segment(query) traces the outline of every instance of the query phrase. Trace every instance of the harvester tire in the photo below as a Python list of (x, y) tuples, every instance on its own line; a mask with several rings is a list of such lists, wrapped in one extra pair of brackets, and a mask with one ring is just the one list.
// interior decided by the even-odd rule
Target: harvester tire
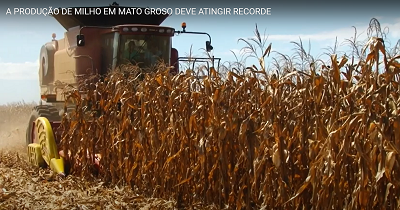
[(62, 117), (59, 114), (59, 112), (56, 107), (55, 107), (51, 105), (38, 105), (40, 106), (35, 106), (32, 111), (31, 114), (28, 124), (26, 132), (26, 145), (30, 145), (28, 144), (32, 143), (32, 134), (31, 134), (33, 123), (36, 119), (40, 117), (44, 117), (48, 119), (50, 122), (55, 121), (61, 121)]

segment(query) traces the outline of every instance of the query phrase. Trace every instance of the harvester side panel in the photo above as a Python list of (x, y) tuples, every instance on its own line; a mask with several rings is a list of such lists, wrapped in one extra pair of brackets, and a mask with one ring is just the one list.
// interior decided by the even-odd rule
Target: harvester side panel
[(85, 79), (85, 75), (92, 74), (97, 74), (101, 68), (101, 40), (101, 34), (105, 29), (82, 28), (82, 34), (84, 34), (86, 40), (91, 40), (86, 43), (86, 45), (78, 48), (76, 48), (76, 56), (82, 56), (77, 58), (76, 59), (76, 66), (75, 64), (76, 71), (76, 75), (78, 80)]
[(79, 28), (75, 29), (64, 33), (64, 38), (59, 41), (59, 48), (55, 56), (55, 61), (56, 77), (56, 81), (64, 82), (70, 84), (76, 83), (74, 75), (76, 71), (76, 60), (74, 57), (76, 54), (76, 36), (79, 32)]
[[(80, 27), (76, 27), (71, 29), (64, 33), (64, 38), (58, 42), (60, 43), (59, 50), (56, 54), (55, 64), (56, 68), (56, 81), (60, 81), (60, 82), (69, 84), (75, 87), (77, 83), (76, 78), (76, 68), (77, 58), (75, 58), (76, 54), (77, 45), (76, 44), (76, 37), (79, 33)], [(64, 98), (62, 94), (63, 89), (57, 89), (57, 101), (64, 101)]]
[[(54, 40), (45, 44), (45, 46), (52, 47), (52, 51), (48, 49), (46, 53), (41, 53), (40, 59), (48, 62), (45, 67), (51, 72), (47, 73), (51, 76), (52, 74), (51, 82), (48, 78), (41, 86), (41, 95), (52, 94), (56, 94), (56, 101), (65, 101), (61, 93), (63, 89), (59, 89), (64, 86), (63, 83), (74, 84), (76, 83), (74, 75), (76, 71), (76, 62), (74, 56), (75, 56), (76, 40), (76, 36), (79, 32), (79, 28), (75, 28), (64, 33), (64, 37), (58, 40)], [(43, 67), (42, 64), (39, 70), (40, 72), (41, 82), (43, 79)]]
[(95, 74), (100, 69), (101, 59), (101, 37), (100, 35), (104, 29), (83, 28), (82, 31), (90, 42), (88, 42), (85, 46), (77, 48), (76, 43), (76, 37), (79, 33), (79, 27), (66, 31), (63, 38), (57, 41), (52, 41), (58, 43), (57, 51), (55, 52), (53, 61), (54, 67), (54, 80), (55, 84), (50, 84), (41, 86), (41, 94), (56, 94), (56, 100), (62, 102), (65, 100), (62, 94), (63, 88), (67, 84), (77, 87), (77, 84), (88, 77), (85, 75)]

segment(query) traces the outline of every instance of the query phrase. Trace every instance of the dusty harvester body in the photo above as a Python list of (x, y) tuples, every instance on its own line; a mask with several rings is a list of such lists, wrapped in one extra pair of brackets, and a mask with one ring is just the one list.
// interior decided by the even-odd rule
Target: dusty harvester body
[[(61, 133), (57, 131), (61, 123), (65, 103), (65, 99), (62, 91), (66, 84), (78, 88), (88, 75), (103, 75), (120, 65), (129, 62), (137, 62), (142, 68), (154, 64), (154, 59), (144, 57), (151, 51), (151, 46), (158, 48), (157, 62), (161, 59), (171, 67), (171, 73), (179, 73), (179, 60), (185, 60), (189, 58), (178, 57), (178, 51), (172, 47), (172, 37), (177, 33), (205, 34), (210, 37), (206, 32), (185, 32), (186, 23), (182, 23), (183, 31), (176, 31), (172, 28), (159, 25), (169, 16), (168, 14), (148, 15), (143, 13), (140, 15), (52, 15), (67, 31), (62, 39), (57, 40), (54, 33), (52, 41), (47, 43), (41, 48), (39, 73), (41, 101), (40, 105), (33, 108), (26, 134), (26, 142), (28, 146), (29, 161), (34, 165), (41, 166), (49, 166), (54, 172), (65, 175), (66, 169), (62, 151), (58, 150)], [(132, 9), (128, 7), (121, 7), (115, 3), (105, 8), (112, 10), (119, 9)], [(211, 39), (205, 43), (207, 52), (212, 50)], [(135, 46), (139, 49), (136, 56), (130, 57)], [(71, 8), (82, 10), (96, 9), (87, 7), (85, 8)], [(194, 58), (201, 60), (205, 58)]]

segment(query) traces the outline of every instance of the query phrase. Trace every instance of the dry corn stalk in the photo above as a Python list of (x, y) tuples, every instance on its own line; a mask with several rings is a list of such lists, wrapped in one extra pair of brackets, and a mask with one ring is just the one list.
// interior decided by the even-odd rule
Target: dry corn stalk
[(92, 176), (91, 167), (94, 153), (101, 154), (101, 173), (97, 175), (105, 181), (128, 184), (152, 196), (176, 199), (183, 207), (199, 203), (213, 203), (235, 209), (247, 208), (284, 209), (372, 209), (380, 208), (395, 209), (399, 206), (400, 183), (397, 179), (399, 175), (400, 129), (399, 66), (397, 61), (384, 59), (385, 73), (372, 73), (378, 62), (377, 52), (385, 53), (380, 40), (375, 39), (371, 46), (372, 51), (365, 62), (350, 65), (345, 57), (339, 61), (336, 55), (331, 56), (332, 66), (323, 66), (320, 76), (314, 72), (307, 74), (293, 70), (282, 77), (269, 80), (257, 78), (252, 74), (238, 75), (230, 71), (225, 81), (215, 74), (202, 81), (197, 80), (190, 72), (171, 77), (166, 68), (161, 67), (157, 73), (150, 73), (140, 82), (136, 71), (129, 73), (114, 72), (101, 82), (86, 85), (87, 97), (81, 100), (78, 92), (69, 93), (71, 97), (77, 100), (78, 106), (72, 118), (65, 118), (62, 125), (65, 130), (62, 140), (63, 148), (69, 150), (73, 173), (88, 177)]

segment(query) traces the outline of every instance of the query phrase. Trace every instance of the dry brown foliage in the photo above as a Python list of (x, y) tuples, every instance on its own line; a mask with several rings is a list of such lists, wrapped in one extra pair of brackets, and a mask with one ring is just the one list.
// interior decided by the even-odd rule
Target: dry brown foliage
[(73, 175), (93, 177), (92, 163), (94, 154), (100, 153), (102, 157), (100, 164), (102, 168), (98, 178), (114, 184), (127, 184), (149, 196), (176, 200), (178, 207), (184, 207), (213, 204), (232, 209), (252, 208), (257, 209), (397, 209), (400, 204), (399, 160), (400, 148), (400, 97), (399, 76), (400, 70), (399, 55), (388, 58), (383, 39), (371, 37), (366, 58), (357, 62), (331, 55), (331, 66), (325, 65), (318, 69), (313, 65), (302, 71), (291, 68), (282, 76), (271, 75), (263, 70), (251, 69), (252, 74), (239, 75), (229, 71), (225, 81), (215, 71), (211, 76), (200, 81), (189, 72), (175, 76), (169, 76), (167, 68), (160, 68), (157, 73), (147, 74), (141, 83), (134, 73), (116, 71), (108, 76), (102, 83), (89, 83), (84, 87), (87, 94), (82, 100), (78, 91), (73, 90), (67, 94), (77, 102), (78, 106), (71, 118), (64, 118), (62, 125), (65, 130), (61, 143), (64, 150), (69, 149)]

